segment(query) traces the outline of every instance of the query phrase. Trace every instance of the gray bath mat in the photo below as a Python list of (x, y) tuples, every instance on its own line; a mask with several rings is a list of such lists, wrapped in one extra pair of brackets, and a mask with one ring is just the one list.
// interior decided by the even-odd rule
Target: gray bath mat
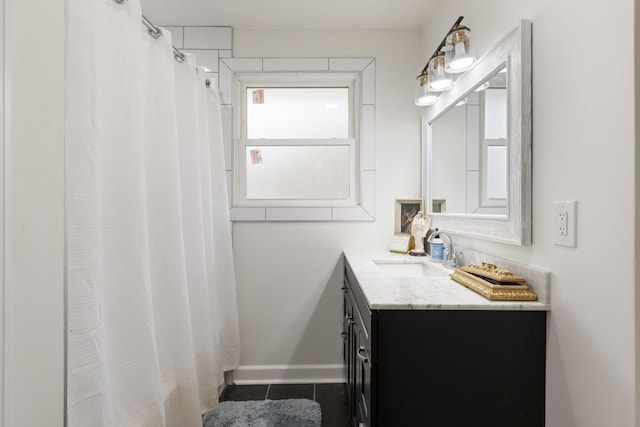
[(284, 400), (238, 401), (229, 401), (221, 402), (218, 408), (203, 415), (203, 427), (321, 427), (321, 411), (320, 406), (317, 402), (306, 399), (288, 399)]

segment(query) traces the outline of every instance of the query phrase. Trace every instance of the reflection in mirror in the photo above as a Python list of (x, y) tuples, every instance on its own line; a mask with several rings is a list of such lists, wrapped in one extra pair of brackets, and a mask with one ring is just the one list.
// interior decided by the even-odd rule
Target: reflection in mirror
[[(440, 160), (432, 164), (431, 177), (431, 202), (432, 212), (496, 215), (506, 216), (508, 199), (507, 158), (508, 147), (507, 122), (507, 84), (506, 66), (502, 65), (500, 70), (478, 85), (474, 91), (464, 98), (465, 102), (459, 102), (432, 123), (432, 157)], [(446, 201), (446, 212), (442, 210), (442, 201)]]
[(450, 233), (520, 245), (530, 244), (531, 240), (531, 21), (521, 20), (519, 26), (502, 40), (471, 69), (459, 78), (451, 89), (440, 96), (432, 106), (426, 108), (423, 117), (423, 194), (427, 210), (432, 219), (432, 225)]

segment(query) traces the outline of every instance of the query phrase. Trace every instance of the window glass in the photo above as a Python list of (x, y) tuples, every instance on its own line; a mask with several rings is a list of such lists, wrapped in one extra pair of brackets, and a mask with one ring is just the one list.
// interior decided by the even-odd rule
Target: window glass
[(507, 173), (507, 149), (506, 145), (489, 145), (487, 148), (487, 178), (486, 196), (490, 199), (506, 199), (508, 194)]
[(352, 179), (350, 171), (350, 145), (310, 145), (288, 146), (260, 145), (246, 146), (246, 200), (285, 199), (346, 199), (350, 197), (350, 180)]
[(246, 139), (307, 139), (348, 138), (350, 117), (349, 110), (349, 87), (247, 87), (246, 92)]
[(485, 91), (485, 139), (507, 139), (507, 123), (508, 119), (507, 104), (507, 90), (504, 88), (490, 88)]

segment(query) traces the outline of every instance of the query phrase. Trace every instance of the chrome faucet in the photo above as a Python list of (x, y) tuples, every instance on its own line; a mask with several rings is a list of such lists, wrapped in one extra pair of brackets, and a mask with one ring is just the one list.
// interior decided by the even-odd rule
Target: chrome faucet
[(443, 265), (445, 268), (454, 269), (458, 268), (458, 262), (456, 253), (454, 249), (452, 237), (446, 233), (436, 229), (427, 239), (427, 243), (431, 243), (435, 236), (439, 236), (441, 239), (446, 236), (446, 240), (444, 243), (444, 256)]

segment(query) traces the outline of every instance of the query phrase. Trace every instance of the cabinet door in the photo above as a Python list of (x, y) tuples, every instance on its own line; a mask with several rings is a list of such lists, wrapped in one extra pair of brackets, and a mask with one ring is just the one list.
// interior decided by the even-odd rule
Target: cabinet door
[(348, 396), (350, 400), (350, 405), (353, 413), (354, 391), (354, 374), (355, 358), (354, 349), (355, 345), (354, 328), (354, 306), (349, 289), (346, 284), (343, 288), (343, 328), (342, 332), (343, 346), (343, 361), (347, 385)]
[(355, 358), (356, 362), (355, 371), (355, 399), (356, 423), (358, 427), (367, 427), (371, 426), (371, 381), (372, 367), (362, 331), (356, 323), (355, 332), (356, 341), (355, 352)]

